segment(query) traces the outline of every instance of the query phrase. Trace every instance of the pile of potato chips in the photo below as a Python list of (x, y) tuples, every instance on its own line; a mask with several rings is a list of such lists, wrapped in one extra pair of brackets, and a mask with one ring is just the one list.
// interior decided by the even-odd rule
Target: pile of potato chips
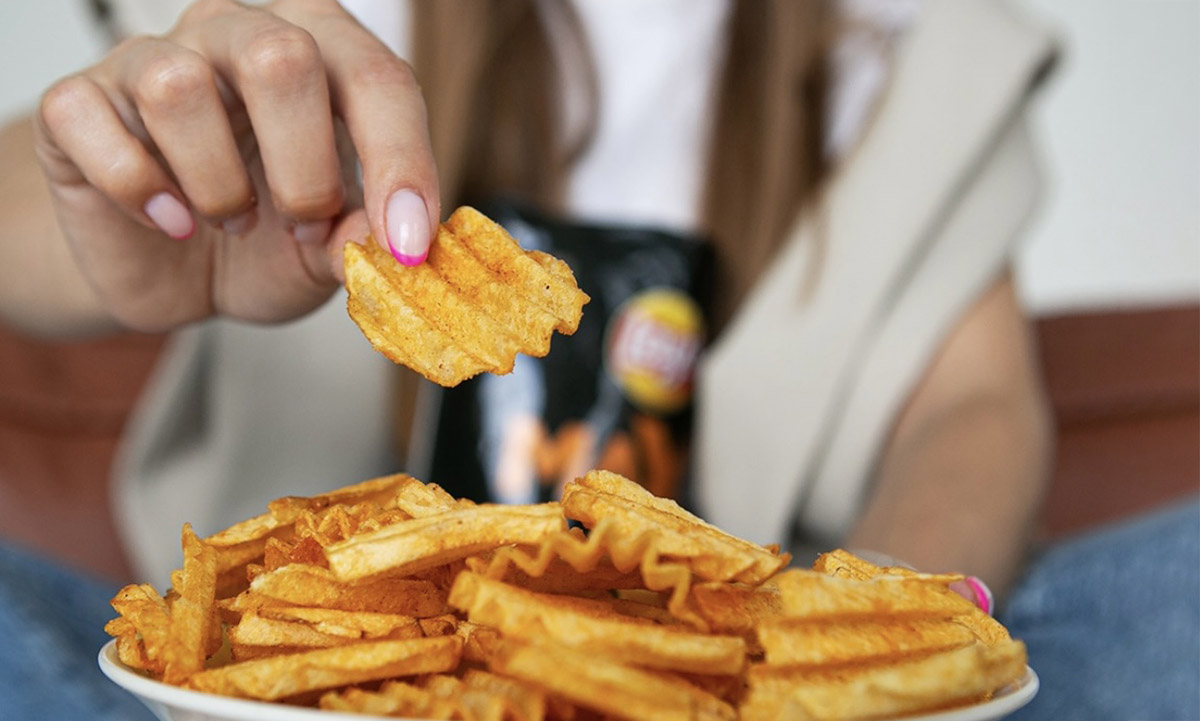
[(822, 555), (812, 570), (786, 569), (788, 555), (735, 538), (618, 475), (595, 470), (567, 485), (561, 503), (515, 506), (473, 504), (403, 474), (376, 479), (310, 498), (286, 497), (269, 504), (268, 512), (203, 539), (183, 527), (184, 562), (164, 597), (149, 585), (129, 585), (111, 601), (119, 616), (107, 624), (123, 663), (165, 682), (216, 694), (377, 715), (425, 719), (665, 719), (863, 719), (891, 717), (981, 701), (1025, 673), (1025, 650), (1001, 625), (947, 587), (960, 577), (877, 567), (841, 550)]

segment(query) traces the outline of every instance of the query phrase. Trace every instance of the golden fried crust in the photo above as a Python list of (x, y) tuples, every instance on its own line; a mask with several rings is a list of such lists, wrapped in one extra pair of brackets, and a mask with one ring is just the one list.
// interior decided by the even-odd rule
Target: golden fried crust
[(395, 362), (411, 368), (439, 385), (451, 387), (482, 372), (510, 373), (518, 353), (539, 357), (548, 354), (553, 331), (571, 335), (578, 327), (588, 296), (578, 288), (570, 268), (562, 261), (544, 253), (523, 250), (503, 228), (472, 208), (462, 206), (439, 229), (425, 263), (415, 267), (402, 267), (370, 237), (364, 244), (346, 243), (344, 257), (349, 314), (375, 348)]

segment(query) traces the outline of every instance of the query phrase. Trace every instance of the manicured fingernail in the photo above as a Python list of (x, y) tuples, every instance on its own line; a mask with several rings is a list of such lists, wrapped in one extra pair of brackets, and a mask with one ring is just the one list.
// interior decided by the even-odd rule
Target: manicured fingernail
[(323, 242), (329, 235), (332, 225), (330, 220), (322, 220), (320, 221), (314, 221), (297, 223), (293, 226), (292, 233), (295, 239), (301, 243), (312, 244)]
[(166, 192), (162, 192), (155, 195), (148, 200), (143, 209), (145, 213), (157, 227), (169, 236), (175, 239), (186, 239), (192, 235), (195, 229), (195, 222), (187, 207), (172, 195)]
[(401, 190), (396, 192), (389, 198), (385, 211), (385, 225), (389, 249), (398, 262), (407, 266), (415, 266), (423, 262), (428, 254), (431, 234), (427, 208), (422, 198), (416, 193), (410, 190)]
[(226, 234), (236, 236), (242, 236), (249, 232), (253, 227), (256, 221), (256, 213), (253, 208), (240, 214), (227, 219), (222, 222), (222, 228)]
[(968, 599), (973, 599), (978, 607), (985, 613), (991, 615), (995, 607), (994, 597), (989, 587), (980, 578), (973, 576), (966, 576), (959, 582), (952, 583), (950, 588)]

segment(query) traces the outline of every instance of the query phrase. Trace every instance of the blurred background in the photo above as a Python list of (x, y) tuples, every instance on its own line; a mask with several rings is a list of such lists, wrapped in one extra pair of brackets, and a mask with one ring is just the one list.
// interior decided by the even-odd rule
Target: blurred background
[[(1043, 153), (1049, 193), (1017, 263), (1019, 287), (1038, 324), (1043, 364), (1060, 426), (1057, 468), (1042, 532), (1048, 537), (1063, 535), (1178, 499), (1200, 487), (1200, 0), (1024, 0), (1026, 7), (1059, 30), (1063, 53), (1057, 72), (1037, 102), (1034, 118)], [(162, 340), (142, 337), (64, 346), (23, 340), (0, 327), (0, 474), (21, 473), (13, 464), (75, 464), (79, 473), (106, 467), (121, 424)], [(0, 119), (28, 110), (52, 80), (94, 61), (103, 51), (105, 38), (88, 20), (86, 0), (5, 0), (0, 3)], [(59, 397), (32, 396), (11, 371), (19, 366), (58, 380)], [(52, 453), (30, 456), (32, 446), (57, 448)], [(121, 372), (94, 379), (100, 368), (119, 368)]]

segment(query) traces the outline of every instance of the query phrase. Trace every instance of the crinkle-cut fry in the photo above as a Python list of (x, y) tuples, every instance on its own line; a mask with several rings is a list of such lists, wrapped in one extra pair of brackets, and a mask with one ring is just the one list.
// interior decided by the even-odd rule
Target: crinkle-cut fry
[(533, 642), (544, 640), (645, 667), (708, 674), (730, 675), (740, 673), (746, 662), (746, 645), (741, 637), (696, 633), (677, 626), (662, 626), (647, 619), (621, 615), (605, 603), (531, 592), (468, 572), (460, 574), (449, 594), (449, 603), (467, 613), (470, 621), (498, 629), (506, 637)]
[(614, 473), (595, 470), (565, 485), (561, 504), (568, 516), (591, 528), (604, 518), (615, 518), (621, 523), (623, 536), (635, 536), (647, 530), (653, 530), (661, 554), (684, 561), (698, 576), (711, 581), (738, 581), (751, 584), (760, 584), (787, 564), (791, 556), (777, 554), (761, 546), (728, 534), (688, 512), (669, 499), (656, 497), (634, 482)]
[(738, 717), (734, 707), (721, 699), (689, 683), (620, 663), (583, 651), (550, 644), (530, 644), (506, 639), (492, 658), (491, 670), (502, 675), (519, 679), (573, 702), (618, 719), (668, 721), (733, 721)]
[(461, 653), (462, 640), (454, 636), (373, 641), (239, 662), (202, 671), (188, 678), (187, 687), (216, 694), (271, 701), (335, 687), (397, 677), (444, 672), (457, 667)]
[(606, 556), (618, 573), (625, 574), (636, 569), (640, 573), (644, 587), (654, 591), (671, 591), (667, 607), (676, 618), (702, 631), (709, 630), (706, 621), (687, 606), (687, 599), (692, 580), (692, 570), (685, 564), (673, 559), (663, 559), (657, 545), (657, 536), (652, 532), (642, 531), (635, 535), (629, 535), (616, 519), (604, 518), (594, 525), (585, 536), (571, 531), (549, 534), (533, 552), (516, 547), (497, 549), (484, 575), (493, 579), (504, 578), (510, 566), (514, 566), (527, 576), (542, 577), (557, 558), (564, 561), (581, 574), (590, 573)]
[(428, 580), (393, 577), (385, 577), (359, 583), (345, 583), (337, 579), (328, 569), (300, 564), (291, 564), (256, 576), (250, 585), (250, 592), (292, 605), (315, 606), (344, 610), (400, 614), (419, 618), (438, 615), (445, 611), (444, 592)]
[(789, 618), (776, 618), (758, 625), (758, 638), (765, 653), (765, 662), (774, 665), (834, 665), (866, 661), (882, 657), (891, 657), (956, 648), (974, 643), (976, 639), (971, 630), (950, 618), (897, 618), (881, 616), (854, 620), (823, 619), (812, 621)]
[(857, 673), (845, 673), (826, 679), (816, 677), (792, 687), (781, 704), (779, 717), (801, 721), (847, 721), (893, 717), (976, 702), (1021, 677), (1026, 666), (1025, 646), (1017, 640), (998, 645), (974, 644), (893, 663), (862, 667)]
[(369, 237), (364, 244), (346, 243), (344, 258), (349, 313), (376, 350), (442, 385), (452, 386), (481, 372), (510, 373), (517, 353), (543, 357), (548, 351), (553, 330), (569, 334), (575, 332), (588, 296), (579, 290), (566, 264), (535, 252), (525, 252), (500, 226), (470, 208), (459, 208), (434, 236), (426, 262), (411, 268), (403, 268)]
[(213, 637), (214, 625), (220, 623), (216, 612), (217, 562), (215, 550), (196, 536), (189, 524), (184, 524), (182, 533), (183, 565), (180, 583), (175, 589), (179, 595), (170, 608), (170, 621), (168, 637), (164, 646), (163, 655), (164, 662), (163, 681), (177, 686), (203, 668)]
[(335, 576), (344, 581), (355, 581), (389, 575), (407, 575), (455, 561), (501, 546), (512, 544), (537, 545), (546, 535), (566, 529), (566, 521), (558, 504), (543, 504), (524, 506), (483, 505), (462, 507), (442, 513), (392, 524), (371, 533), (357, 535), (325, 549), (329, 567)]

